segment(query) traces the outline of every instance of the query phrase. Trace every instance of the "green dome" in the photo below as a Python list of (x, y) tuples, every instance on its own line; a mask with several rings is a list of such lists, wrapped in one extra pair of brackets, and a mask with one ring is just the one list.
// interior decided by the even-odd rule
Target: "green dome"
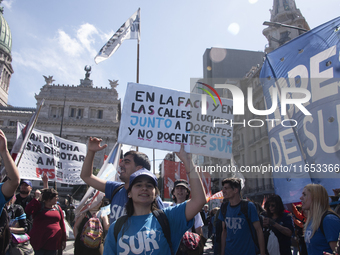
[(0, 49), (1, 49), (10, 54), (11, 53), (12, 41), (11, 32), (9, 26), (7, 22), (1, 13), (0, 14)]

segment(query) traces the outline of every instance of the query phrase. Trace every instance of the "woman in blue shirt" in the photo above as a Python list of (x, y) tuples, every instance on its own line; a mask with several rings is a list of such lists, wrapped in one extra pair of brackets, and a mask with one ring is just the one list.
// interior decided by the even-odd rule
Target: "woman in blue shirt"
[[(304, 233), (307, 250), (309, 255), (322, 255), (324, 251), (331, 253), (335, 250), (337, 240), (338, 240), (340, 229), (340, 220), (330, 208), (329, 203), (329, 199), (328, 194), (325, 188), (318, 184), (307, 184), (303, 190), (302, 196), (300, 197), (302, 204), (302, 209), (308, 211), (307, 216), (307, 220), (305, 226)], [(320, 227), (322, 218), (323, 232)]]
[[(123, 225), (118, 234), (117, 239), (114, 235), (114, 227), (117, 221), (111, 225), (106, 238), (104, 248), (104, 255), (119, 254), (150, 254), (154, 255), (158, 254), (167, 255), (171, 255), (171, 250), (160, 225), (157, 219), (152, 212), (158, 208), (155, 199), (159, 192), (157, 186), (157, 179), (152, 173), (145, 169), (141, 169), (131, 175), (129, 185), (127, 192), (129, 198), (126, 207), (127, 217)], [(169, 222), (172, 247), (174, 254), (178, 248), (181, 239), (183, 235), (193, 224), (192, 220), (206, 202), (205, 192), (203, 188), (201, 180), (192, 163), (190, 156), (184, 150), (183, 144), (179, 153), (177, 154), (184, 164), (190, 181), (192, 195), (191, 199), (174, 207), (168, 207), (163, 210)]]

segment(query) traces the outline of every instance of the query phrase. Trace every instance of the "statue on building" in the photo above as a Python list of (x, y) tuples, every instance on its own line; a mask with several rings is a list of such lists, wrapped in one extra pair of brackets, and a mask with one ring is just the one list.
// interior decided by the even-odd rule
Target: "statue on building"
[(53, 78), (53, 76), (49, 76), (47, 77), (43, 75), (43, 76), (45, 79), (46, 85), (51, 85), (53, 81), (55, 81)]
[(110, 84), (111, 88), (114, 89), (118, 86), (118, 80), (112, 80), (108, 79)]
[(91, 68), (91, 66), (86, 65), (84, 69), (86, 72), (85, 76), (85, 80), (89, 80)]

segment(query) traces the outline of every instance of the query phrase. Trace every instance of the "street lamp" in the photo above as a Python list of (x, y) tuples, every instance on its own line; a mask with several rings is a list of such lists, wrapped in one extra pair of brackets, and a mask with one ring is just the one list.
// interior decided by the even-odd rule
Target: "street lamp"
[(276, 22), (272, 22), (266, 21), (263, 24), (263, 25), (272, 26), (279, 28), (280, 27), (284, 27), (294, 29), (300, 30), (306, 32), (309, 30), (300, 27), (294, 26), (292, 26)]

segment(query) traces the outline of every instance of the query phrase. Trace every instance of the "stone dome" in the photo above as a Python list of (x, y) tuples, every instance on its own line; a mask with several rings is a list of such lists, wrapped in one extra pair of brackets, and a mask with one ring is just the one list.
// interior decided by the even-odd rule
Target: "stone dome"
[(6, 52), (6, 53), (11, 54), (12, 41), (11, 32), (9, 26), (2, 13), (0, 13), (0, 49), (1, 49)]

